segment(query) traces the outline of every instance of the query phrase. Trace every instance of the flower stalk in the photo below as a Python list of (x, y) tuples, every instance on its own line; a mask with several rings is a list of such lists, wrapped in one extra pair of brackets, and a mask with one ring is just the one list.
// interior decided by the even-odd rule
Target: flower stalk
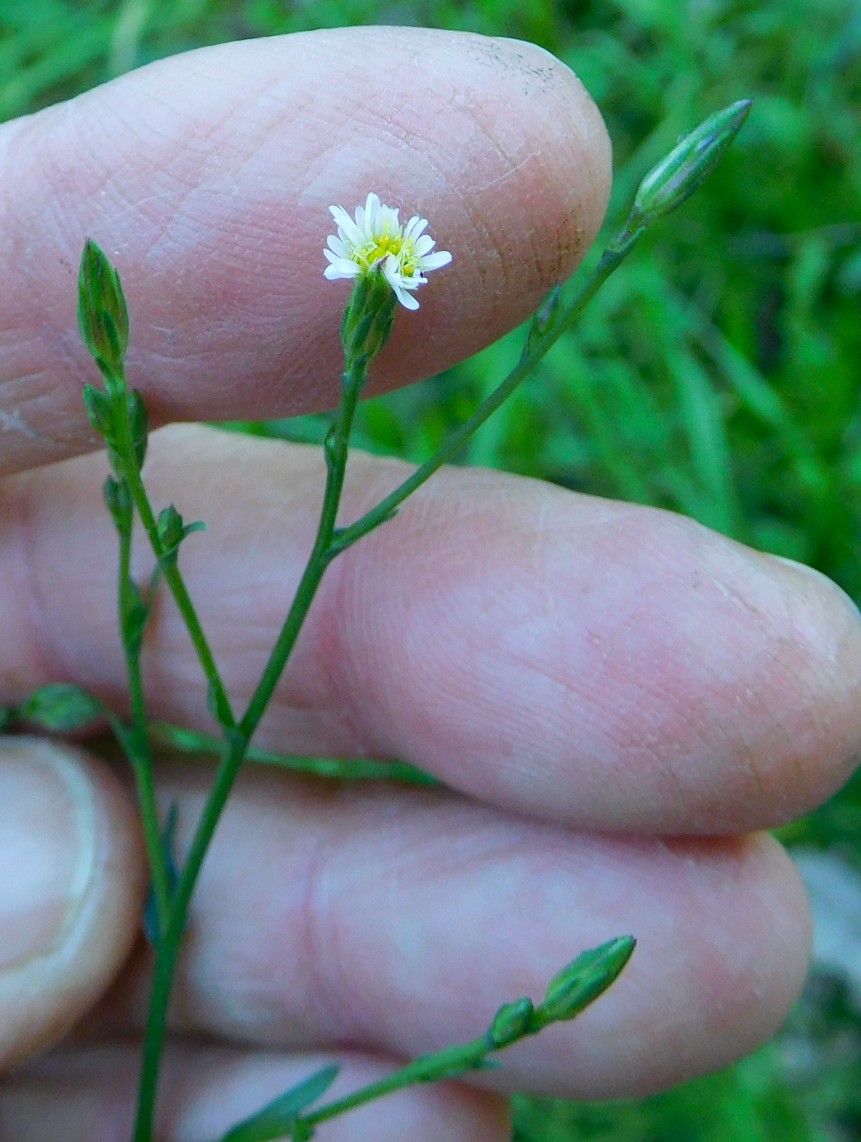
[(159, 1067), (163, 1052), (170, 998), (189, 907), (206, 854), (260, 721), (280, 679), (329, 564), (346, 546), (336, 538), (336, 525), (347, 466), (349, 443), (358, 400), (366, 383), (370, 362), (384, 347), (392, 328), (397, 297), (376, 264), (356, 279), (341, 331), (346, 360), (339, 406), (324, 446), (327, 476), (321, 512), (313, 547), (292, 603), (257, 686), (241, 719), (223, 724), (224, 746), (214, 781), (171, 896), (170, 909), (157, 946), (134, 1142), (151, 1142), (154, 1127)]

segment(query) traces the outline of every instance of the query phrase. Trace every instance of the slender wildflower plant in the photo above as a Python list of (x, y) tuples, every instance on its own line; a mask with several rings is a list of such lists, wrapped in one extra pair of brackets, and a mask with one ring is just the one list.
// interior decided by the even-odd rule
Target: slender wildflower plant
[[(119, 539), (117, 603), (129, 694), (129, 715), (121, 718), (99, 699), (71, 684), (41, 687), (16, 709), (1, 711), (3, 724), (19, 722), (65, 733), (107, 719), (134, 773), (151, 878), (150, 898), (143, 924), (155, 956), (133, 1142), (154, 1142), (158, 1087), (172, 987), (198, 876), (236, 778), (247, 760), (335, 778), (387, 778), (426, 784), (435, 780), (405, 763), (286, 757), (254, 747), (253, 737), (287, 663), (325, 573), (332, 561), (390, 518), (534, 370), (555, 341), (578, 321), (587, 303), (655, 221), (679, 207), (703, 182), (742, 126), (751, 105), (744, 100), (714, 114), (682, 140), (642, 181), (628, 218), (593, 269), (569, 291), (554, 287), (532, 319), (520, 359), (511, 372), (441, 447), (377, 505), (347, 525), (337, 522), (354, 416), (372, 362), (388, 341), (398, 306), (415, 311), (428, 274), (452, 263), (452, 254), (436, 250), (425, 219), (415, 215), (402, 225), (398, 212), (371, 192), (351, 217), (340, 205), (329, 208), (338, 231), (327, 242), (325, 277), (353, 281), (341, 328), (344, 362), (340, 401), (324, 443), (325, 491), (313, 546), (294, 598), (247, 708), (235, 711), (180, 567), (180, 547), (203, 523), (186, 523), (174, 504), (155, 510), (142, 477), (149, 438), (145, 400), (125, 379), (130, 320), (119, 275), (95, 242), (87, 241), (80, 263), (78, 312), (81, 335), (102, 376), (103, 386), (86, 385), (82, 396), (92, 425), (105, 441), (111, 470), (102, 490)], [(635, 940), (622, 935), (578, 955), (551, 980), (541, 1002), (524, 997), (503, 1004), (477, 1038), (419, 1058), (384, 1079), (329, 1102), (321, 1102), (337, 1075), (337, 1066), (323, 1067), (213, 1142), (264, 1142), (275, 1139), (308, 1140), (319, 1124), (410, 1084), (455, 1077), (490, 1065), (487, 1057), (555, 1022), (573, 1019), (613, 983), (632, 955)], [(186, 627), (208, 686), (209, 706), (217, 732), (209, 735), (149, 720), (140, 660), (155, 597), (164, 588), (170, 592)], [(175, 812), (160, 815), (155, 792), (154, 757), (164, 743), (185, 752), (215, 754), (218, 759), (209, 794), (182, 860), (174, 851)], [(154, 556), (154, 572), (144, 588), (131, 575), (135, 518), (141, 523)]]

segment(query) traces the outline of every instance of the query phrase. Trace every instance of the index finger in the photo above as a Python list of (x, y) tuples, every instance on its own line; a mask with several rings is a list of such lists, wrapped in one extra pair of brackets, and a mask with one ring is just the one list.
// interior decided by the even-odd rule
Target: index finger
[(609, 187), (609, 145), (599, 114), (573, 73), (541, 49), (525, 43), (423, 29), (367, 27), (316, 32), (203, 49), (143, 68), (66, 104), (8, 125), (0, 132), (0, 168), (5, 198), (0, 236), (0, 428), (5, 436), (0, 475), (98, 446), (81, 406), (80, 386), (94, 374), (77, 335), (74, 310), (77, 263), (87, 235), (108, 251), (122, 276), (133, 317), (129, 377), (145, 396), (154, 421), (282, 416), (334, 406), (342, 361), (338, 332), (346, 285), (324, 282), (322, 249), (332, 224), (326, 207), (337, 202), (350, 209), (372, 190), (404, 213), (427, 216), (440, 247), (454, 252), (454, 265), (423, 291), (421, 312), (400, 319), (374, 379), (378, 388), (415, 381), (479, 349), (531, 313), (548, 287), (570, 274), (600, 225)]

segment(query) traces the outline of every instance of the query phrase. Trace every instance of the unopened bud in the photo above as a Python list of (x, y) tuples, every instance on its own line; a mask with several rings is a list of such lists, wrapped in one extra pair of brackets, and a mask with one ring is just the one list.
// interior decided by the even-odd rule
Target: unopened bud
[(97, 244), (88, 239), (84, 247), (80, 267), (78, 286), (78, 321), (80, 332), (85, 344), (105, 375), (115, 375), (121, 368), (129, 340), (129, 317), (119, 275)]
[(573, 1018), (602, 994), (617, 978), (629, 960), (635, 946), (635, 939), (630, 936), (623, 936), (583, 953), (558, 973), (549, 984), (544, 1001), (537, 1012), (547, 1022)]
[(642, 222), (650, 222), (676, 209), (695, 192), (716, 166), (724, 152), (736, 137), (749, 113), (752, 103), (750, 99), (739, 101), (711, 115), (695, 129), (682, 137), (672, 151), (647, 174), (638, 187), (631, 216), (639, 216)]
[(496, 1014), (488, 1031), (488, 1037), (494, 1049), (500, 1049), (512, 1043), (530, 1033), (534, 1019), (534, 1007), (532, 1001), (526, 996), (502, 1006)]

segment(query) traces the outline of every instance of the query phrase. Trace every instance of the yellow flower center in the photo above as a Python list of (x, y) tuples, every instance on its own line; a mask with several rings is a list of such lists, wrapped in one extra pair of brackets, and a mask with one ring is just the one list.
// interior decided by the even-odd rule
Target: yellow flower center
[(374, 240), (357, 249), (353, 256), (363, 270), (369, 270), (390, 255), (399, 258), (401, 277), (411, 278), (417, 273), (417, 259), (415, 253), (415, 242), (405, 240), (400, 233), (384, 232), (375, 236)]
[(400, 234), (383, 233), (375, 238), (374, 242), (366, 244), (355, 251), (354, 258), (363, 269), (368, 270), (391, 254), (397, 257), (403, 248), (403, 240)]

